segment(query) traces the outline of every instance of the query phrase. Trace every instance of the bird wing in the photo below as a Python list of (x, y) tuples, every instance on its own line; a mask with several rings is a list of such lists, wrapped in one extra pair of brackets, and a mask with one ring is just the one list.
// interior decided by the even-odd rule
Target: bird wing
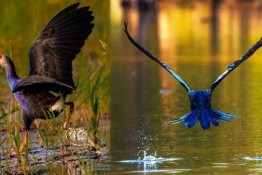
[[(45, 85), (46, 89), (50, 86), (54, 87), (59, 92), (62, 84), (62, 88), (66, 86), (71, 86), (72, 89), (74, 89), (74, 83), (72, 77), (72, 62), (80, 51), (84, 43), (87, 38), (91, 33), (94, 26), (92, 22), (94, 18), (92, 15), (92, 11), (89, 10), (89, 7), (85, 7), (77, 8), (79, 6), (79, 2), (66, 8), (60, 12), (53, 18), (50, 21), (32, 45), (29, 52), (30, 69), (29, 76), (18, 84), (13, 90), (18, 92), (17, 87), (21, 90), (30, 86), (35, 86), (35, 84)], [(31, 76), (35, 76), (32, 79)]]
[(188, 92), (190, 91), (190, 87), (183, 81), (181, 77), (177, 75), (174, 71), (164, 63), (150, 53), (141, 46), (135, 41), (134, 40), (130, 35), (127, 28), (128, 24), (126, 21), (124, 24), (124, 29), (123, 29), (131, 43), (135, 46), (146, 55), (153, 60), (159, 64), (165, 69), (180, 83)]
[(64, 92), (65, 92), (68, 94), (72, 93), (72, 91), (76, 88), (59, 81), (53, 78), (35, 75), (32, 75), (24, 79), (16, 85), (12, 91), (14, 93), (18, 91), (24, 90), (28, 92), (42, 92), (51, 91), (59, 93)]
[(211, 93), (219, 83), (231, 72), (237, 67), (244, 61), (254, 54), (258, 48), (259, 49), (262, 45), (262, 38), (260, 38), (260, 40), (251, 47), (241, 58), (230, 65), (228, 66), (227, 70), (220, 75), (212, 84), (210, 87)]

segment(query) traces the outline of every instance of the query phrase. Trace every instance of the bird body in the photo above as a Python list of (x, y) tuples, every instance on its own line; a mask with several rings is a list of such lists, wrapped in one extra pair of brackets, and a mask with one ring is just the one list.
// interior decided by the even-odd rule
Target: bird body
[(210, 109), (211, 107), (211, 92), (208, 90), (190, 90), (189, 92), (189, 96), (191, 104), (191, 110), (198, 109)]
[(220, 75), (211, 85), (209, 89), (203, 90), (192, 90), (182, 78), (178, 75), (169, 67), (164, 63), (150, 53), (137, 43), (130, 35), (127, 28), (127, 22), (124, 23), (124, 31), (128, 38), (131, 43), (147, 56), (151, 59), (156, 62), (160, 65), (172, 75), (185, 89), (188, 93), (191, 107), (191, 111), (185, 115), (176, 119), (171, 119), (165, 123), (172, 123), (174, 124), (182, 122), (182, 126), (186, 126), (186, 125), (190, 128), (194, 127), (197, 121), (199, 121), (203, 129), (209, 129), (211, 123), (215, 126), (219, 125), (218, 121), (227, 122), (227, 119), (234, 119), (234, 115), (226, 113), (216, 110), (212, 108), (211, 103), (212, 92), (217, 86), (224, 78), (244, 61), (254, 54), (253, 53), (262, 46), (262, 38), (256, 43), (238, 60), (228, 66), (227, 70)]
[[(42, 119), (49, 119), (52, 117), (56, 117), (63, 111), (63, 107), (62, 98), (59, 96), (55, 96), (52, 94), (48, 92), (38, 93), (27, 93), (23, 91), (19, 91), (14, 94), (16, 99), (23, 107), (23, 116), (24, 120), (28, 120), (25, 123), (25, 129), (29, 130), (31, 124), (35, 118)], [(57, 103), (58, 104), (60, 105), (58, 107)]]
[[(22, 105), (23, 111), (23, 115), (25, 112), (28, 116), (32, 116), (32, 118), (38, 118), (45, 119), (46, 117), (41, 111), (48, 111), (57, 113), (58, 112), (49, 107), (51, 106), (52, 107), (56, 102), (61, 101), (61, 97), (57, 97), (49, 92), (50, 91), (38, 91), (35, 88), (34, 92), (28, 92), (25, 90), (15, 92), (14, 95), (18, 103)], [(0, 59), (0, 65), (1, 65), (5, 68), (6, 72), (7, 80), (10, 87), (13, 90), (16, 85), (20, 83), (22, 79), (18, 77), (13, 63), (10, 58), (4, 55), (2, 55)]]
[(211, 102), (211, 98), (212, 94), (210, 89), (205, 89), (207, 90), (190, 90), (188, 94), (189, 94), (189, 96), (191, 107), (191, 111), (182, 117), (179, 118), (168, 122), (166, 123), (174, 123), (172, 124), (183, 122), (182, 126), (186, 126), (187, 124), (189, 128), (190, 128), (194, 127), (197, 121), (200, 121), (201, 126), (204, 130), (210, 128), (210, 124), (214, 124), (212, 125), (217, 126), (220, 124), (217, 121), (227, 122), (226, 118), (227, 119), (234, 119), (234, 115), (225, 113), (224, 112), (212, 109)]
[(65, 102), (67, 95), (71, 94), (76, 87), (75, 87), (72, 76), (72, 62), (80, 51), (86, 40), (91, 33), (94, 26), (92, 22), (94, 18), (88, 7), (82, 7), (78, 8), (79, 2), (66, 8), (53, 17), (33, 43), (29, 52), (29, 59), (30, 67), (29, 76), (25, 78), (18, 78), (15, 67), (12, 61), (9, 57), (4, 55), (0, 56), (0, 65), (5, 69), (8, 83), (16, 99), (22, 108), (25, 127), (25, 132), (24, 141), (19, 150), (21, 153), (25, 148), (28, 141), (28, 133), (31, 124), (36, 118), (43, 119), (47, 119), (53, 117), (57, 117), (63, 110), (64, 105), (69, 105), (70, 109), (69, 114), (64, 126), (67, 124), (74, 109), (74, 102)]

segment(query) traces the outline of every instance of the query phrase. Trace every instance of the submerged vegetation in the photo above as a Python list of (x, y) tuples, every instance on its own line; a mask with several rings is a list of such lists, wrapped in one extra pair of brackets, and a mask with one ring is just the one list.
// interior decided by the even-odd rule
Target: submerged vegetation
[[(17, 150), (22, 142), (23, 135), (22, 130), (23, 126), (21, 108), (15, 100), (9, 88), (6, 80), (4, 71), (0, 70), (0, 82), (2, 86), (0, 110), (0, 163), (1, 165), (0, 174), (24, 174), (22, 173), (36, 174), (48, 172), (63, 174), (63, 172), (83, 172), (87, 173), (94, 170), (100, 166), (96, 159), (106, 152), (108, 143), (109, 113), (109, 93), (110, 91), (108, 82), (109, 68), (107, 41), (107, 24), (106, 19), (96, 18), (96, 14), (102, 12), (98, 8), (99, 3), (95, 2), (86, 3), (80, 1), (82, 5), (90, 5), (95, 17), (95, 27), (92, 34), (91, 34), (81, 52), (76, 58), (73, 63), (73, 76), (77, 89), (72, 95), (68, 96), (68, 100), (75, 102), (75, 109), (67, 129), (63, 129), (63, 123), (66, 119), (68, 108), (65, 107), (64, 112), (57, 117), (45, 121), (37, 120), (31, 127), (28, 147), (23, 155), (14, 156), (12, 153)], [(40, 3), (32, 2), (31, 12), (21, 4), (19, 5), (11, 2), (7, 5), (13, 13), (9, 16), (4, 13), (0, 20), (4, 22), (0, 29), (0, 50), (1, 54), (8, 54), (14, 58), (18, 74), (23, 78), (28, 72), (28, 59), (27, 54), (28, 48), (43, 28), (47, 20), (63, 8), (73, 3), (69, 1), (64, 2), (54, 1), (37, 1)], [(100, 129), (100, 120), (107, 121), (107, 129)], [(47, 15), (41, 11), (45, 11), (51, 6), (50, 11)], [(105, 7), (109, 2), (100, 2)], [(103, 13), (108, 13), (108, 9), (104, 9)], [(33, 21), (25, 26), (26, 21)], [(37, 8), (39, 12), (35, 15)], [(17, 26), (15, 21), (19, 21)], [(43, 16), (38, 15), (43, 14)]]

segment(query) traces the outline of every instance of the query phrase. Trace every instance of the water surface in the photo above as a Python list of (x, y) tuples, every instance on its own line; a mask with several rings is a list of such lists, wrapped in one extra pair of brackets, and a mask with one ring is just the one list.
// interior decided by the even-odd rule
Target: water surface
[[(219, 127), (211, 126), (210, 130), (202, 130), (198, 123), (193, 129), (188, 129), (179, 125), (165, 124), (167, 120), (179, 117), (189, 112), (190, 108), (189, 100), (185, 90), (168, 72), (139, 52), (127, 39), (121, 29), (124, 21), (128, 21), (130, 34), (144, 47), (168, 65), (187, 82), (192, 89), (205, 89), (235, 60), (239, 59), (261, 36), (261, 3), (255, 0), (251, 3), (224, 1), (220, 3), (199, 1), (195, 2), (169, 1), (161, 1), (148, 11), (139, 11), (134, 5), (130, 8), (111, 11), (112, 20), (111, 25), (112, 56), (111, 69), (111, 114), (112, 118), (111, 143), (112, 171), (120, 173), (146, 174), (260, 174), (262, 165), (261, 158), (262, 154), (261, 125), (261, 62), (262, 51), (258, 50), (253, 56), (242, 65), (231, 73), (213, 92), (212, 103), (213, 108), (229, 113), (240, 115), (227, 123), (220, 123)], [(123, 160), (140, 160), (144, 150), (149, 156), (156, 152), (158, 157), (175, 159), (173, 161), (157, 162), (148, 166), (142, 162), (138, 163), (130, 163), (117, 162)], [(111, 3), (111, 10), (119, 5), (118, 3)]]

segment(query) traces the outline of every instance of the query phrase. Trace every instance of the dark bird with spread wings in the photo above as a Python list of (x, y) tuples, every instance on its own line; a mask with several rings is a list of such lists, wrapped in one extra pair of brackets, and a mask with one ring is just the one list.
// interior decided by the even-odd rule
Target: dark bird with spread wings
[(234, 115), (226, 113), (213, 109), (211, 105), (211, 100), (212, 92), (221, 81), (231, 72), (237, 67), (245, 60), (249, 58), (255, 51), (261, 47), (262, 43), (262, 38), (254, 45), (238, 60), (228, 66), (227, 70), (218, 77), (207, 90), (193, 90), (183, 81), (181, 77), (174, 72), (164, 63), (147, 51), (142, 47), (135, 41), (133, 39), (130, 35), (127, 28), (128, 25), (126, 21), (124, 24), (124, 31), (131, 43), (141, 51), (147, 56), (159, 64), (165, 69), (185, 88), (188, 93), (191, 106), (191, 111), (185, 115), (179, 118), (167, 121), (167, 123), (172, 123), (174, 124), (182, 122), (182, 126), (186, 126), (187, 124), (189, 128), (194, 127), (197, 121), (200, 121), (201, 127), (204, 129), (209, 129), (211, 123), (215, 126), (219, 125), (218, 121), (227, 122), (227, 119), (233, 119)]
[[(64, 125), (66, 126), (74, 109), (74, 102), (65, 102), (67, 95), (71, 94), (75, 88), (72, 76), (72, 62), (80, 51), (89, 35), (90, 35), (94, 26), (93, 21), (92, 11), (89, 10), (89, 6), (78, 8), (79, 2), (66, 8), (53, 17), (33, 43), (30, 49), (29, 54), (30, 67), (29, 76), (23, 79), (17, 76), (14, 65), (12, 61), (8, 56), (2, 55), (0, 57), (0, 64), (6, 71), (7, 80), (17, 101), (19, 102), (22, 108), (25, 127), (24, 136), (24, 141), (19, 150), (19, 152), (24, 151), (28, 142), (28, 132), (32, 123), (36, 118), (45, 119), (51, 117), (57, 117), (63, 110), (63, 106), (66, 105), (70, 106), (70, 110)], [(54, 92), (60, 95), (54, 95)]]

